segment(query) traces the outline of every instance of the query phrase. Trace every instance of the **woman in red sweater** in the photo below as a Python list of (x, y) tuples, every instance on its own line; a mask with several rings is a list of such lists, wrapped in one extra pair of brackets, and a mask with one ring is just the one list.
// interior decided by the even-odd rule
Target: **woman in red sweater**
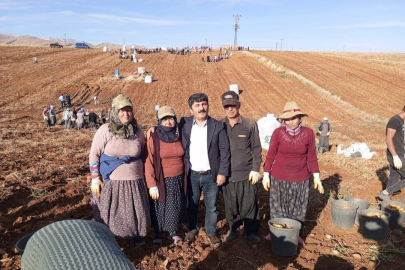
[(147, 141), (147, 157), (145, 163), (145, 176), (150, 195), (153, 201), (151, 203), (151, 217), (154, 228), (155, 235), (154, 244), (162, 244), (162, 233), (165, 231), (169, 232), (169, 237), (176, 245), (182, 240), (177, 234), (178, 225), (185, 210), (186, 196), (185, 198), (184, 164), (183, 160), (184, 150), (182, 145), (176, 117), (175, 113), (172, 107), (164, 106), (158, 110), (158, 126), (156, 130)]
[[(301, 118), (308, 115), (304, 114), (299, 108), (296, 102), (287, 102), (282, 113), (277, 119), (285, 125), (275, 130), (272, 136), (264, 167), (263, 185), (266, 191), (270, 190), (270, 218), (290, 218), (304, 223), (308, 202), (310, 178), (312, 172), (314, 180), (314, 186), (320, 193), (324, 192), (322, 184), (320, 180), (317, 158), (314, 132), (309, 128), (301, 125)], [(265, 238), (270, 240), (269, 235)]]

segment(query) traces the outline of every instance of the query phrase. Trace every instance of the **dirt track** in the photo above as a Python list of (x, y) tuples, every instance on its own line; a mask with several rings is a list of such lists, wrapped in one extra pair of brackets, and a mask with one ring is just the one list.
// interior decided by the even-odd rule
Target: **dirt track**
[[(279, 52), (238, 52), (230, 59), (217, 63), (203, 63), (199, 55), (179, 56), (166, 53), (138, 55), (145, 62), (135, 63), (104, 53), (99, 50), (53, 49), (37, 47), (0, 47), (0, 88), (2, 92), (0, 103), (1, 144), (0, 199), (0, 252), (2, 269), (16, 269), (20, 268), (20, 256), (13, 251), (15, 242), (23, 236), (57, 220), (76, 218), (92, 219), (92, 213), (89, 204), (89, 188), (86, 182), (88, 153), (94, 132), (66, 130), (59, 126), (48, 129), (43, 128), (41, 108), (53, 104), (61, 112), (57, 97), (62, 93), (70, 93), (75, 107), (83, 106), (98, 110), (109, 107), (112, 97), (118, 93), (129, 95), (135, 105), (135, 115), (139, 123), (146, 126), (155, 124), (155, 104), (173, 106), (179, 116), (188, 115), (187, 99), (191, 93), (206, 92), (210, 99), (210, 115), (216, 118), (224, 117), (219, 97), (233, 83), (237, 83), (241, 90), (242, 114), (256, 120), (270, 113), (280, 114), (286, 101), (295, 100), (310, 117), (303, 123), (313, 128), (324, 116), (328, 116), (333, 127), (331, 139), (332, 151), (319, 156), (321, 175), (326, 191), (323, 197), (312, 190), (304, 235), (307, 243), (295, 258), (281, 258), (272, 254), (270, 244), (264, 240), (257, 247), (247, 243), (243, 235), (233, 242), (224, 244), (217, 250), (210, 249), (203, 231), (195, 244), (173, 247), (167, 240), (161, 249), (151, 246), (152, 235), (148, 236), (146, 246), (139, 248), (126, 241), (119, 241), (124, 252), (137, 268), (160, 269), (167, 258), (167, 267), (173, 269), (258, 269), (294, 268), (305, 269), (329, 269), (374, 268), (368, 261), (380, 252), (378, 269), (405, 269), (405, 232), (390, 232), (388, 239), (380, 243), (364, 239), (357, 231), (358, 226), (348, 231), (332, 227), (329, 200), (334, 197), (357, 197), (376, 203), (375, 196), (387, 179), (384, 138), (386, 121), (404, 106), (405, 94), (405, 57), (401, 54), (370, 54)], [(372, 160), (352, 159), (337, 155), (335, 144), (349, 145), (354, 142), (365, 142), (377, 155)], [(151, 85), (139, 81), (113, 80), (104, 83), (99, 78), (111, 78), (117, 68), (124, 77), (137, 70), (137, 66), (145, 66), (155, 80)], [(268, 234), (268, 195), (259, 184), (259, 203), (262, 219), (260, 235)], [(221, 201), (218, 235), (222, 236), (228, 231)], [(288, 70), (300, 74), (314, 84), (304, 83)], [(92, 98), (97, 93), (102, 103), (96, 106), (92, 105)], [(351, 257), (356, 251), (361, 255), (360, 261)], [(334, 248), (340, 251), (338, 256), (331, 255)], [(39, 63), (34, 65), (33, 57), (38, 57)], [(327, 240), (325, 234), (331, 235), (333, 239)], [(394, 199), (405, 198), (404, 193)], [(272, 69), (268, 61), (275, 63)]]

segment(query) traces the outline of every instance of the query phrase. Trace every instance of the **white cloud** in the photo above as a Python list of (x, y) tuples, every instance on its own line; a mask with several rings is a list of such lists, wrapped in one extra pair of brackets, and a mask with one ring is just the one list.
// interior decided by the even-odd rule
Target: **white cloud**
[(396, 27), (405, 27), (405, 22), (390, 22), (386, 23), (377, 23), (359, 24), (345, 25), (335, 26), (331, 26), (315, 27), (318, 29), (344, 29), (363, 28), (377, 28)]
[(164, 20), (152, 19), (139, 18), (131, 17), (117, 16), (113, 15), (101, 14), (84, 14), (89, 17), (94, 18), (112, 21), (119, 22), (135, 22), (144, 24), (165, 25), (171, 25), (186, 24), (190, 24), (193, 22), (185, 21)]

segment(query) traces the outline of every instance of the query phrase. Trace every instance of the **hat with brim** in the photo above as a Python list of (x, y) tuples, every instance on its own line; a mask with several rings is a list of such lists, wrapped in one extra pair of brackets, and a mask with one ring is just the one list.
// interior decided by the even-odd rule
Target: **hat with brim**
[(112, 107), (116, 109), (117, 111), (123, 108), (128, 106), (132, 108), (133, 108), (133, 106), (132, 102), (130, 98), (122, 94), (120, 94), (114, 98), (112, 102)]
[(229, 105), (233, 105), (235, 106), (239, 104), (239, 98), (238, 94), (232, 91), (228, 91), (222, 94), (222, 105), (225, 106)]
[(290, 119), (296, 117), (296, 116), (303, 117), (305, 116), (308, 117), (308, 115), (302, 112), (296, 102), (292, 101), (293, 102), (287, 102), (284, 107), (283, 112), (277, 119), (280, 123), (281, 122), (284, 120)]
[(169, 117), (174, 117), (176, 116), (175, 112), (173, 108), (169, 106), (163, 106), (159, 109), (158, 114), (158, 119), (160, 120), (166, 117), (171, 116)]

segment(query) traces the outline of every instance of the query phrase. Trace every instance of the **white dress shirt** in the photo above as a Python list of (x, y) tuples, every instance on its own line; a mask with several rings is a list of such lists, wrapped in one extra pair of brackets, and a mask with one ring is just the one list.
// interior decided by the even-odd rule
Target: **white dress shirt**
[(210, 167), (208, 155), (207, 138), (207, 121), (201, 126), (198, 125), (194, 118), (190, 138), (190, 157), (191, 169), (195, 171), (207, 171), (211, 169)]

